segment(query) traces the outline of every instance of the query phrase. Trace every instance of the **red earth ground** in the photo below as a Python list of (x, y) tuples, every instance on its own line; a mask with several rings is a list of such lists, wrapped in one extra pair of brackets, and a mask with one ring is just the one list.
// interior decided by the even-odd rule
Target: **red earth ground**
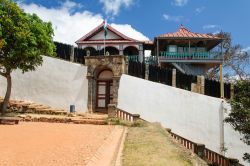
[(115, 127), (110, 125), (89, 125), (73, 124), (53, 123), (27, 122), (29, 123), (22, 122), (17, 125), (0, 125), (0, 166), (70, 166), (79, 166), (86, 165), (98, 149), (105, 141), (112, 132)]

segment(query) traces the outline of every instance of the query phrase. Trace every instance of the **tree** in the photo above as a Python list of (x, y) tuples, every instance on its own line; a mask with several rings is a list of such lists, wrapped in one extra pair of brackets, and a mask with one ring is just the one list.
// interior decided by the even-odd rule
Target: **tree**
[[(234, 97), (231, 102), (231, 106), (232, 108), (228, 118), (225, 119), (225, 121), (231, 124), (235, 130), (242, 134), (243, 136), (242, 141), (248, 145), (250, 145), (250, 80), (245, 80), (243, 81), (239, 81), (236, 83), (235, 90), (236, 92)], [(245, 153), (243, 158), (249, 162), (250, 164), (250, 154), (246, 153)]]
[(13, 70), (19, 69), (25, 72), (35, 70), (36, 67), (42, 64), (43, 60), (41, 55), (54, 55), (55, 46), (52, 39), (53, 33), (52, 24), (49, 22), (43, 22), (37, 15), (33, 14), (26, 14), (23, 10), (19, 8), (17, 4), (11, 0), (0, 0), (0, 39), (1, 43), (0, 52), (0, 75), (7, 79), (7, 88), (5, 97), (1, 107), (1, 112), (3, 115), (6, 111), (9, 100), (10, 99), (12, 82), (11, 79), (11, 74)]
[[(216, 35), (216, 36), (224, 39), (224, 41), (222, 42), (224, 57), (224, 61), (223, 65), (224, 71), (227, 71), (225, 75), (224, 76), (225, 79), (229, 79), (233, 77), (239, 79), (239, 80), (243, 80), (250, 77), (249, 69), (246, 68), (249, 66), (250, 66), (249, 56), (247, 52), (243, 50), (241, 45), (237, 44), (236, 45), (232, 45), (231, 38), (231, 34), (226, 32), (221, 32), (217, 34)], [(220, 66), (216, 66), (209, 71), (207, 75), (209, 79), (218, 79), (219, 67)]]

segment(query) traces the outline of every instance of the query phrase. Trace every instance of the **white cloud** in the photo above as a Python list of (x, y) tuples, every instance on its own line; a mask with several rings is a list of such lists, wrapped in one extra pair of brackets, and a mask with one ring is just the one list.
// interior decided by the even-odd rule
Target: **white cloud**
[(65, 8), (70, 9), (81, 8), (84, 6), (82, 4), (78, 3), (68, 0), (66, 0), (64, 3), (62, 2), (59, 3)]
[[(52, 22), (53, 27), (55, 36), (54, 35), (54, 40), (57, 41), (69, 44), (75, 44), (76, 39), (77, 40), (89, 32), (97, 26), (102, 23), (103, 19), (103, 15), (93, 13), (87, 10), (79, 12), (71, 12), (78, 8), (82, 6), (72, 1), (67, 1), (64, 3), (62, 3), (60, 7), (54, 8), (47, 8), (43, 6), (39, 6), (36, 4), (31, 4), (19, 3), (20, 7), (24, 9), (27, 13), (35, 13), (43, 20)], [(125, 34), (125, 35), (129, 36), (133, 35), (133, 38), (138, 39), (142, 39), (144, 35), (134, 29), (129, 25), (120, 25), (120, 32)]]
[(121, 8), (121, 7), (125, 6), (123, 7), (128, 7), (132, 5), (133, 4), (133, 0), (99, 0), (101, 4), (102, 3), (104, 5), (103, 8), (104, 12), (108, 15), (109, 14), (111, 14), (112, 17), (118, 15), (119, 12)]
[(250, 52), (250, 46), (248, 47), (247, 47), (243, 49), (241, 50), (245, 52)]
[(218, 30), (216, 31), (215, 31), (211, 34), (215, 35), (220, 33), (220, 31)]
[(195, 9), (196, 14), (198, 14), (202, 13), (205, 9), (205, 7), (203, 6)]
[(186, 5), (188, 2), (188, 0), (174, 0), (173, 4), (176, 6), (180, 6), (179, 7)]
[(183, 17), (184, 16), (172, 16), (167, 14), (163, 14), (164, 19), (168, 21), (180, 22)]
[(205, 25), (204, 24), (203, 29), (210, 29), (219, 28), (219, 26), (217, 25), (211, 24), (207, 24), (209, 25)]
[(120, 24), (116, 24), (112, 23), (111, 26), (120, 32), (121, 32), (127, 36), (131, 38), (143, 41), (148, 40), (149, 40), (149, 38), (145, 36), (141, 33), (137, 31), (130, 25), (126, 24), (122, 25)]

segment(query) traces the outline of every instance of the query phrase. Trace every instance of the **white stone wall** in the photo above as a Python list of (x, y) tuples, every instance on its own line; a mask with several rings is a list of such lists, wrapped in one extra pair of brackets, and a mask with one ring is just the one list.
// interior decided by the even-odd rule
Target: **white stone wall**
[[(92, 40), (104, 40), (104, 30), (101, 31), (89, 39)], [(121, 39), (121, 37), (113, 33), (112, 31), (108, 30), (108, 33), (106, 37), (107, 41), (109, 39)]]
[(222, 111), (222, 100), (217, 98), (210, 97), (203, 95), (160, 84), (126, 75), (122, 75), (120, 82), (120, 85), (118, 93), (118, 108), (119, 108), (128, 112), (140, 114), (143, 119), (152, 122), (160, 122), (165, 128), (171, 128), (173, 132), (197, 143), (203, 143), (210, 149), (216, 152), (220, 153), (220, 144), (223, 140), (223, 135), (224, 135), (225, 145), (228, 149), (226, 155), (232, 157), (240, 159), (243, 164), (242, 154), (246, 152), (250, 152), (250, 147), (241, 142), (240, 139), (239, 134), (234, 131), (227, 123), (224, 128), (224, 133), (222, 136), (223, 130), (221, 120), (225, 115), (219, 113)]
[[(23, 74), (20, 70), (14, 71), (12, 74), (12, 80), (13, 82), (11, 99), (15, 99), (26, 100), (48, 105), (54, 108), (58, 108), (68, 110), (71, 104), (74, 104), (76, 108), (76, 111), (87, 111), (87, 98), (88, 82), (86, 78), (87, 72), (87, 67), (82, 65), (44, 56), (43, 59), (43, 65), (37, 68), (36, 71), (28, 72)], [(3, 97), (6, 91), (6, 80), (4, 77), (0, 77), (0, 96)]]

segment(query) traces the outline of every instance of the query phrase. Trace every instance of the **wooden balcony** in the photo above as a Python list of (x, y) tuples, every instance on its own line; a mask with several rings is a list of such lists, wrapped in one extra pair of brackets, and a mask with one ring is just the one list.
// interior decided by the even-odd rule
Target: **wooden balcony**
[(185, 52), (181, 53), (173, 52), (169, 52), (161, 51), (159, 57), (159, 62), (175, 62), (192, 63), (222, 63), (223, 61), (223, 57), (221, 53), (222, 52), (195, 52), (191, 53)]

